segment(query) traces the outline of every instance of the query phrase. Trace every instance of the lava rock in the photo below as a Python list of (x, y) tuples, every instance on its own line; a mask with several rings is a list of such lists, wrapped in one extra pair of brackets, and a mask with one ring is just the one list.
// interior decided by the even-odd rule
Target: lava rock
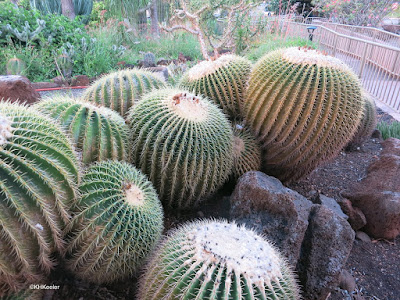
[(342, 270), (339, 277), (339, 287), (344, 290), (346, 290), (350, 293), (352, 293), (356, 288), (356, 283), (354, 277), (346, 270)]
[(158, 66), (160, 67), (150, 67), (145, 69), (147, 70), (157, 74), (161, 75), (162, 78), (166, 81), (168, 80), (168, 76), (169, 76), (168, 72), (168, 68), (166, 67)]
[(344, 192), (343, 196), (347, 198), (352, 202), (353, 206), (358, 207), (365, 215), (367, 223), (363, 229), (370, 235), (376, 238), (395, 239), (400, 233), (400, 156), (398, 155), (397, 141), (389, 141), (387, 144), (383, 143), (383, 153), (378, 160), (372, 163), (368, 168), (366, 178), (360, 182), (356, 184), (350, 189)]
[(371, 241), (371, 239), (365, 232), (361, 231), (357, 231), (356, 234), (356, 238), (361, 241), (366, 243), (370, 243)]
[(353, 207), (353, 206), (350, 200), (346, 199), (344, 199), (339, 203), (343, 211), (348, 217), (348, 221), (353, 229), (354, 230), (356, 231), (364, 227), (367, 223), (366, 218), (363, 212), (357, 207)]
[(301, 246), (308, 224), (308, 217), (312, 206), (312, 202), (296, 192), (284, 187), (278, 179), (257, 171), (250, 171), (240, 177), (235, 189), (231, 197), (231, 206), (230, 215), (238, 224), (244, 224), (264, 235), (278, 247), (288, 259), (289, 263), (295, 266), (299, 258)]
[(336, 200), (334, 199), (318, 193), (318, 195), (310, 200), (315, 204), (320, 204), (325, 206), (330, 209), (337, 214), (343, 218), (347, 220), (349, 218), (347, 214), (345, 214), (340, 206)]
[(393, 155), (400, 156), (400, 139), (394, 138), (389, 138), (382, 142), (381, 143), (383, 150), (381, 151), (381, 155)]
[(88, 76), (84, 75), (76, 75), (78, 76), (74, 76), (71, 80), (71, 86), (88, 86), (90, 85), (90, 81)]
[(8, 99), (13, 102), (18, 101), (22, 103), (32, 104), (36, 102), (41, 98), (38, 92), (36, 92), (28, 78), (18, 75), (9, 75), (7, 76), (0, 76), (0, 100), (2, 99), (6, 100)]
[(301, 256), (297, 266), (300, 282), (303, 288), (303, 298), (310, 300), (319, 300), (326, 299), (332, 290), (336, 288), (339, 283), (339, 279), (340, 273), (346, 262), (351, 251), (354, 242), (355, 234), (348, 222), (328, 208), (322, 205), (315, 205), (310, 212), (309, 223), (301, 249)]

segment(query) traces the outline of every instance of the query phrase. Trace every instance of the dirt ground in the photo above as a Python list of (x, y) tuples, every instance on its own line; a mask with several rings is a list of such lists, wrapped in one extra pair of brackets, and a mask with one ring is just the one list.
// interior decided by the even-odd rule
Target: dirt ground
[[(338, 289), (331, 294), (328, 300), (360, 300), (364, 299), (385, 300), (400, 300), (400, 237), (394, 241), (376, 240), (369, 242), (355, 241), (345, 269), (351, 273), (356, 280), (357, 288), (351, 295), (346, 291)], [(358, 181), (365, 177), (367, 168), (370, 163), (378, 158), (381, 148), (379, 139), (371, 138), (358, 149), (351, 152), (343, 152), (335, 159), (317, 169), (305, 178), (288, 186), (307, 197), (311, 195), (310, 191), (316, 191), (338, 200), (342, 199), (341, 192), (349, 187), (353, 182)], [(61, 266), (52, 274), (50, 283), (60, 286), (59, 290), (47, 291), (44, 300), (67, 300), (71, 299), (83, 300), (102, 299), (106, 300), (123, 299), (134, 299), (137, 287), (137, 276), (109, 285), (96, 285), (80, 281), (66, 271)], [(196, 211), (176, 213), (167, 211), (165, 225), (166, 229), (172, 228), (183, 222), (197, 218), (211, 217), (218, 218), (229, 218), (229, 196), (235, 186), (229, 182), (211, 201), (206, 202)], [(392, 121), (391, 117), (379, 111), (379, 119), (388, 122)]]

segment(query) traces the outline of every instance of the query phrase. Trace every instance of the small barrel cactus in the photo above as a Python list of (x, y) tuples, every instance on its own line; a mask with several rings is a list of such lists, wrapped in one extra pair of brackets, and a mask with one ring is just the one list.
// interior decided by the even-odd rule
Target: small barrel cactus
[(274, 247), (262, 237), (252, 231), (242, 227), (222, 221), (200, 221), (186, 224), (172, 232), (162, 243), (155, 252), (139, 282), (139, 288), (138, 299), (143, 300), (198, 299), (207, 300), (216, 299), (237, 300), (244, 299), (253, 300), (257, 299), (298, 300), (300, 296), (295, 277), (286, 262)]
[(15, 57), (8, 61), (6, 67), (6, 71), (7, 75), (23, 75), (26, 69), (26, 65), (22, 60)]
[(232, 176), (235, 180), (245, 173), (249, 171), (256, 170), (254, 171), (260, 170), (261, 166), (261, 147), (249, 129), (239, 122), (235, 122), (233, 125), (233, 134), (234, 138), (233, 149), (233, 167)]
[(223, 111), (234, 119), (239, 118), (242, 110), (246, 85), (251, 69), (251, 63), (247, 59), (233, 55), (224, 55), (213, 61), (204, 61), (193, 67), (184, 74), (180, 82), (181, 87), (193, 92), (207, 97), (212, 100), (223, 109)]
[(64, 133), (52, 120), (38, 114), (35, 110), (5, 102), (0, 102), (0, 275), (0, 296), (3, 291), (15, 291), (29, 283), (39, 283), (43, 274), (47, 274), (55, 264), (53, 252), (64, 250), (63, 231), (71, 217), (69, 209), (76, 199), (78, 176), (78, 163), (70, 141), (66, 137)]
[(68, 261), (69, 268), (79, 277), (92, 282), (99, 283), (111, 282), (132, 275), (142, 263), (161, 236), (163, 228), (163, 214), (162, 207), (156, 192), (151, 183), (141, 172), (126, 162), (104, 161), (92, 165), (87, 171), (82, 180), (80, 187), (81, 197), (76, 206), (77, 213), (71, 224), (73, 235), (70, 241), (68, 249), (72, 256)]
[(124, 120), (119, 114), (105, 107), (98, 107), (89, 103), (65, 97), (55, 97), (46, 99), (35, 104), (35, 108), (44, 113), (57, 120), (67, 129), (82, 155), (82, 161), (86, 164), (96, 161), (109, 159), (120, 160), (127, 160), (128, 156), (128, 145), (127, 145), (129, 129)]
[(112, 109), (120, 113), (120, 115), (124, 117), (128, 110), (133, 106), (135, 102), (139, 101), (144, 93), (150, 92), (153, 88), (161, 88), (166, 86), (165, 81), (158, 75), (148, 71), (136, 69), (132, 69), (130, 70), (123, 70), (111, 73), (94, 82), (86, 91), (83, 97), (85, 101), (93, 102)]
[(150, 52), (146, 53), (145, 53), (143, 57), (144, 57), (143, 62), (143, 66), (146, 67), (155, 67), (156, 65), (156, 58), (154, 54)]
[(262, 57), (254, 67), (250, 76), (245, 105), (245, 119), (253, 132), (261, 142), (265, 151), (263, 156), (266, 172), (285, 181), (292, 181), (310, 172), (322, 162), (337, 155), (340, 151), (349, 141), (355, 132), (362, 116), (363, 106), (360, 83), (357, 77), (350, 68), (338, 59), (324, 54), (318, 51), (305, 48), (289, 48), (277, 50)]
[(232, 169), (232, 147), (233, 137), (229, 122), (218, 107), (206, 99), (178, 89), (162, 89), (149, 94), (140, 101), (128, 115), (131, 128), (131, 137), (133, 148), (132, 156), (134, 164), (147, 174), (157, 189), (161, 199), (166, 205), (181, 208), (188, 208), (193, 204), (197, 204), (201, 199), (214, 191), (226, 181)]
[(363, 90), (362, 93), (362, 97), (364, 101), (364, 113), (360, 123), (356, 132), (351, 142), (349, 143), (347, 148), (352, 149), (358, 147), (370, 137), (371, 137), (372, 133), (375, 129), (377, 124), (377, 119), (376, 106), (374, 101), (371, 95), (367, 91)]

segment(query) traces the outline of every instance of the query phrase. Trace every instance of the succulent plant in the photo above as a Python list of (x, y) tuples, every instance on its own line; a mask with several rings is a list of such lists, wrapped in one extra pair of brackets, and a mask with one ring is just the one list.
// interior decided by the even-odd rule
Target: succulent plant
[(295, 300), (299, 299), (299, 290), (292, 271), (276, 249), (266, 240), (251, 230), (223, 221), (199, 221), (184, 225), (172, 232), (161, 244), (153, 255), (139, 283), (138, 299), (142, 300), (161, 299), (167, 300), (178, 299), (199, 299), (203, 300), (216, 299), (236, 300), (245, 299), (290, 299)]
[(18, 29), (19, 28), (14, 28), (9, 24), (6, 25), (5, 28), (6, 31), (12, 34), (21, 41), (26, 42), (30, 42), (39, 39), (39, 35), (46, 26), (46, 22), (44, 20), (36, 19), (36, 21), (38, 26), (33, 32), (31, 29), (28, 21), (25, 21), (25, 25), (21, 27), (23, 28), (22, 29), (21, 33)]
[(26, 69), (26, 65), (22, 60), (17, 58), (18, 57), (14, 57), (7, 62), (6, 68), (7, 72), (6, 70), (7, 75), (23, 75)]
[(47, 274), (55, 264), (53, 252), (64, 250), (63, 231), (65, 226), (70, 220), (70, 213), (69, 209), (75, 200), (78, 180), (78, 163), (71, 143), (62, 130), (51, 120), (39, 114), (35, 110), (6, 102), (0, 102), (0, 273), (0, 294), (9, 291), (15, 291), (29, 283), (39, 283), (43, 273)]
[(155, 190), (151, 183), (141, 172), (131, 165), (125, 162), (109, 161), (104, 161), (92, 165), (87, 171), (82, 180), (80, 187), (81, 197), (75, 209), (77, 213), (71, 224), (73, 234), (67, 250), (72, 253), (72, 257), (68, 260), (68, 267), (79, 277), (89, 281), (98, 283), (109, 282), (132, 275), (137, 270), (160, 237), (163, 229), (163, 214), (162, 207)]
[(93, 102), (110, 108), (120, 113), (124, 117), (130, 108), (136, 102), (140, 100), (143, 94), (150, 92), (153, 88), (161, 88), (166, 86), (164, 80), (156, 74), (148, 71), (136, 69), (131, 69), (129, 70), (123, 70), (111, 73), (95, 81), (86, 91), (83, 97), (85, 101)]
[(256, 170), (260, 170), (261, 166), (261, 147), (256, 139), (249, 129), (244, 125), (240, 122), (234, 122), (232, 127), (233, 129), (234, 142), (233, 145), (233, 167), (232, 176), (235, 180), (245, 173), (249, 171)]
[(64, 53), (60, 55), (56, 58), (56, 61), (59, 69), (64, 77), (69, 78), (71, 77), (73, 67), (73, 63), (69, 55), (65, 53)]
[[(41, 13), (46, 14), (55, 14), (62, 15), (62, 10), (61, 1), (57, 0), (29, 0), (31, 8), (38, 9)], [(85, 16), (87, 20), (91, 13), (93, 6), (93, 0), (73, 0), (74, 11), (76, 16)]]
[(251, 73), (246, 97), (245, 118), (253, 132), (261, 142), (264, 149), (263, 159), (266, 172), (285, 181), (295, 180), (311, 171), (322, 162), (336, 156), (354, 134), (362, 117), (363, 103), (361, 97), (361, 88), (359, 80), (349, 67), (338, 59), (324, 54), (318, 51), (305, 48), (288, 48), (271, 52), (259, 60)]
[(223, 109), (223, 111), (233, 118), (239, 118), (241, 113), (244, 99), (244, 94), (246, 85), (251, 69), (251, 63), (247, 59), (233, 55), (224, 55), (213, 61), (204, 61), (196, 65), (187, 71), (183, 76), (180, 82), (180, 86), (185, 89), (192, 91), (196, 94), (200, 94), (211, 99)]
[(376, 107), (375, 103), (371, 95), (366, 91), (362, 89), (362, 96), (364, 103), (364, 113), (360, 123), (356, 132), (352, 140), (347, 146), (347, 148), (352, 149), (358, 147), (370, 137), (371, 137), (372, 133), (375, 129), (377, 124)]
[(144, 57), (143, 62), (144, 66), (147, 67), (152, 67), (156, 66), (156, 58), (154, 54), (150, 52), (146, 52), (148, 53), (145, 53), (143, 57)]
[(232, 167), (232, 147), (233, 137), (229, 122), (218, 107), (206, 99), (179, 89), (162, 89), (146, 95), (129, 113), (128, 118), (131, 127), (132, 155), (133, 163), (145, 173), (155, 185), (161, 199), (166, 205), (181, 208), (187, 208), (198, 203), (204, 197), (209, 195), (224, 183), (230, 174)]
[(128, 143), (129, 129), (124, 120), (119, 114), (105, 107), (99, 107), (87, 102), (81, 101), (66, 97), (56, 97), (43, 100), (35, 104), (35, 108), (60, 122), (66, 128), (79, 149), (82, 153), (82, 161), (86, 164), (96, 161), (109, 159), (118, 160), (128, 160)]

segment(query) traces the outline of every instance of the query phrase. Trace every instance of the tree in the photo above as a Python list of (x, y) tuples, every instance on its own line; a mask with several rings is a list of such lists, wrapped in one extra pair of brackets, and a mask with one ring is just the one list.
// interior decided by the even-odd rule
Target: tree
[(61, 0), (62, 14), (70, 19), (74, 19), (75, 17), (75, 13), (74, 9), (73, 0)]

